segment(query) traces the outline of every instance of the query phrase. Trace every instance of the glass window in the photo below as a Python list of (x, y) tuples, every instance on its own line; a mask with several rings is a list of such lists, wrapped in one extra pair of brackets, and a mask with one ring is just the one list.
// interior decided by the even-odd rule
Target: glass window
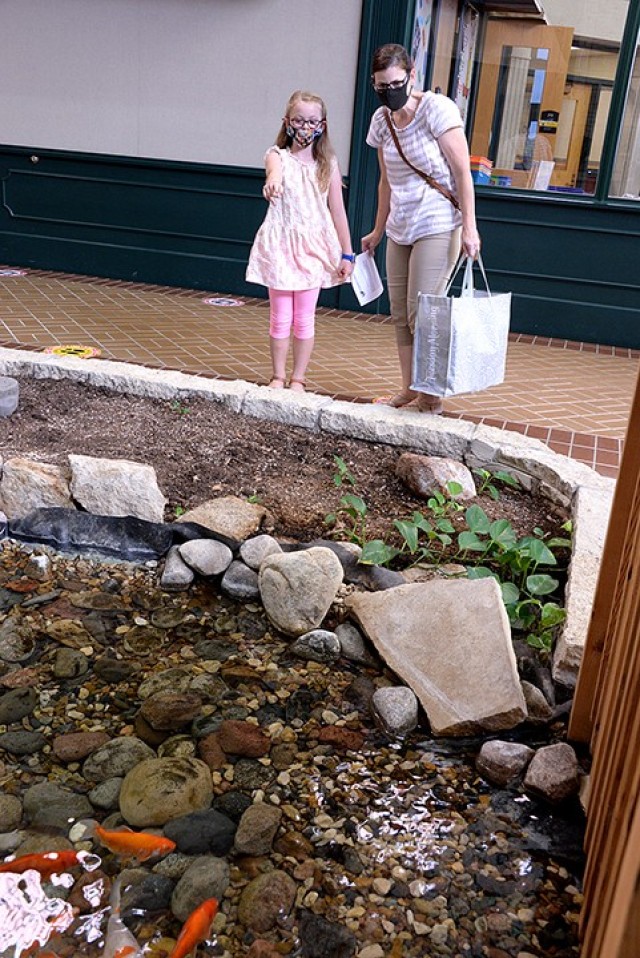
[(595, 191), (621, 40), (628, 9), (627, 0), (544, 0), (544, 20), (490, 17), (485, 34), (470, 143), (476, 181), (502, 187), (586, 195)]
[(611, 196), (640, 200), (640, 36), (639, 38), (625, 109), (620, 139), (617, 152), (611, 186)]

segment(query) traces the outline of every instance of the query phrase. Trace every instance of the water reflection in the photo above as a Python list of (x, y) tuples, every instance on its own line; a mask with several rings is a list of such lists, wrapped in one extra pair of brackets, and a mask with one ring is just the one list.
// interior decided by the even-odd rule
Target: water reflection
[(36, 945), (44, 946), (55, 933), (63, 932), (73, 923), (74, 915), (71, 905), (59, 898), (48, 896), (43, 888), (40, 873), (31, 869), (21, 874), (0, 874), (0, 952), (13, 948), (13, 955), (18, 958), (22, 952)]

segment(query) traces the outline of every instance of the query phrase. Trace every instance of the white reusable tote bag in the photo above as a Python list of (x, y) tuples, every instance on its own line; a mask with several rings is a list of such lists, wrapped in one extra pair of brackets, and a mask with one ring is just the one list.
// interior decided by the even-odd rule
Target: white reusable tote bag
[[(415, 330), (411, 389), (443, 397), (464, 393), (481, 391), (504, 381), (512, 293), (491, 294), (482, 261), (478, 259), (486, 290), (475, 290), (473, 282), (473, 259), (467, 257), (460, 260), (444, 295), (419, 294)], [(464, 261), (465, 267), (460, 297), (447, 296), (451, 285)]]

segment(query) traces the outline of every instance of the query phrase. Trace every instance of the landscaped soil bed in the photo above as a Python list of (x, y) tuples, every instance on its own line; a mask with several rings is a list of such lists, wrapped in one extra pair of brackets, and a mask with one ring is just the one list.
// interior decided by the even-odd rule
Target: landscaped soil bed
[[(335, 510), (340, 494), (332, 480), (336, 472), (334, 455), (343, 458), (356, 480), (356, 492), (367, 503), (367, 538), (388, 537), (393, 521), (425, 508), (425, 501), (411, 494), (394, 473), (400, 450), (384, 445), (348, 439), (242, 416), (207, 400), (166, 402), (112, 393), (102, 389), (65, 381), (22, 379), (19, 410), (1, 423), (0, 456), (26, 456), (64, 465), (69, 453), (108, 458), (126, 458), (154, 466), (160, 488), (167, 499), (166, 520), (211, 498), (228, 494), (256, 498), (271, 514), (275, 535), (307, 540), (328, 535), (324, 517)], [(504, 489), (496, 503), (486, 494), (478, 500), (490, 518), (508, 518), (518, 535), (530, 534), (535, 527), (554, 533), (565, 518), (545, 500), (535, 498), (524, 492)]]

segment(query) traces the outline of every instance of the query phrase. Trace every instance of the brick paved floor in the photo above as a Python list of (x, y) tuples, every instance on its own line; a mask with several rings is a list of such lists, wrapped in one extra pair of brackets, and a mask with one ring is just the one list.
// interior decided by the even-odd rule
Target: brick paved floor
[[(0, 266), (0, 345), (42, 350), (49, 346), (75, 344), (98, 347), (102, 357), (226, 378), (266, 383), (270, 373), (268, 350), (268, 303), (264, 300), (242, 298), (242, 305), (211, 305), (204, 300), (229, 294), (162, 287), (27, 269), (26, 275), (3, 275)], [(606, 475), (616, 475), (638, 370), (639, 351), (517, 335), (510, 336), (506, 382), (482, 393), (453, 397), (445, 401), (445, 415), (494, 425), (539, 438), (557, 451), (593, 466)], [(316, 345), (308, 374), (308, 388), (323, 394), (363, 401), (395, 391), (399, 382), (393, 330), (386, 317), (321, 309), (318, 316)]]

